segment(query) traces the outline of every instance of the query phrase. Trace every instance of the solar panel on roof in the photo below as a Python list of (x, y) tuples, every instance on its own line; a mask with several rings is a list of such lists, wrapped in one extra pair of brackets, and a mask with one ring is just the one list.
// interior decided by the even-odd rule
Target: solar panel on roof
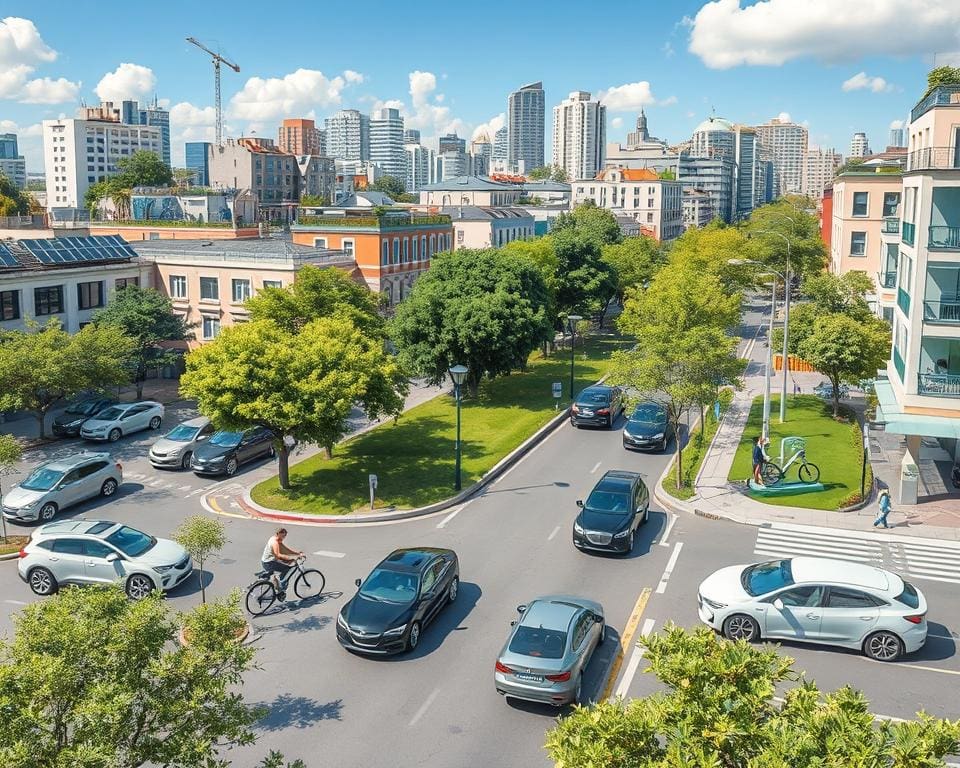
[(7, 268), (20, 266), (20, 264), (9, 250), (6, 245), (0, 243), (0, 267)]

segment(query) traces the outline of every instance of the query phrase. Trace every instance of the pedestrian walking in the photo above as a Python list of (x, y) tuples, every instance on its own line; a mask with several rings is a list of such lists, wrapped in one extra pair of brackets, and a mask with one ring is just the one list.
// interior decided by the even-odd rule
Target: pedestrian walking
[(755, 484), (760, 487), (765, 487), (762, 479), (761, 472), (763, 463), (768, 460), (765, 450), (765, 446), (769, 440), (761, 435), (757, 437), (752, 453), (753, 471), (753, 480)]
[(890, 527), (887, 522), (887, 518), (891, 510), (891, 503), (889, 490), (885, 488), (879, 492), (878, 503), (879, 513), (873, 524), (876, 527), (881, 526), (885, 529)]

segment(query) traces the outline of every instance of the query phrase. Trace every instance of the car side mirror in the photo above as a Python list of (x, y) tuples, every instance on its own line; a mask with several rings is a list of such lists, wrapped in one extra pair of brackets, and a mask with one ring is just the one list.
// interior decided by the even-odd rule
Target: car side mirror
[(604, 622), (604, 618), (602, 615), (598, 614), (593, 614), (593, 618), (595, 622), (600, 623)]
[(516, 626), (518, 622), (516, 620), (512, 620), (510, 623), (510, 625), (511, 627)]
[(584, 503), (582, 499), (579, 499), (576, 501), (576, 505), (581, 508), (584, 506)]
[(355, 580), (355, 583), (356, 587), (360, 587), (362, 583), (361, 578), (360, 580), (359, 578)]
[(527, 608), (527, 604), (522, 604), (517, 606), (517, 612), (521, 614), (525, 612)]
[(780, 598), (776, 598), (773, 602), (773, 606), (778, 610), (783, 610), (784, 608), (784, 604)]
[(116, 553), (109, 553), (105, 559), (107, 562), (112, 563), (119, 561), (122, 558)]

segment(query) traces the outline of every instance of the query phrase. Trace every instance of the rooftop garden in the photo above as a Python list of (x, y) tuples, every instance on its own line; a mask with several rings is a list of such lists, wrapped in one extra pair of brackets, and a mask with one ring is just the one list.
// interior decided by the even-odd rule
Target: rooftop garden
[(211, 228), (228, 229), (233, 228), (233, 222), (217, 222), (186, 220), (166, 220), (146, 219), (142, 220), (119, 219), (115, 220), (99, 220), (90, 222), (90, 227), (112, 227), (117, 226), (162, 228)]

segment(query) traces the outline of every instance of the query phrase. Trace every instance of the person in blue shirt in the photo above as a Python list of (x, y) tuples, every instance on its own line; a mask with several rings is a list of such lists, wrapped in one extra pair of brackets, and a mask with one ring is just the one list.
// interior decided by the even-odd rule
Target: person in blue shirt
[(754, 483), (758, 486), (764, 486), (761, 475), (762, 464), (769, 459), (765, 451), (765, 446), (769, 440), (762, 436), (757, 437), (752, 453), (753, 471), (753, 477)]
[(873, 524), (875, 527), (881, 526), (885, 529), (890, 527), (887, 522), (887, 518), (891, 510), (891, 503), (889, 489), (882, 489), (879, 494), (878, 501), (879, 513)]

